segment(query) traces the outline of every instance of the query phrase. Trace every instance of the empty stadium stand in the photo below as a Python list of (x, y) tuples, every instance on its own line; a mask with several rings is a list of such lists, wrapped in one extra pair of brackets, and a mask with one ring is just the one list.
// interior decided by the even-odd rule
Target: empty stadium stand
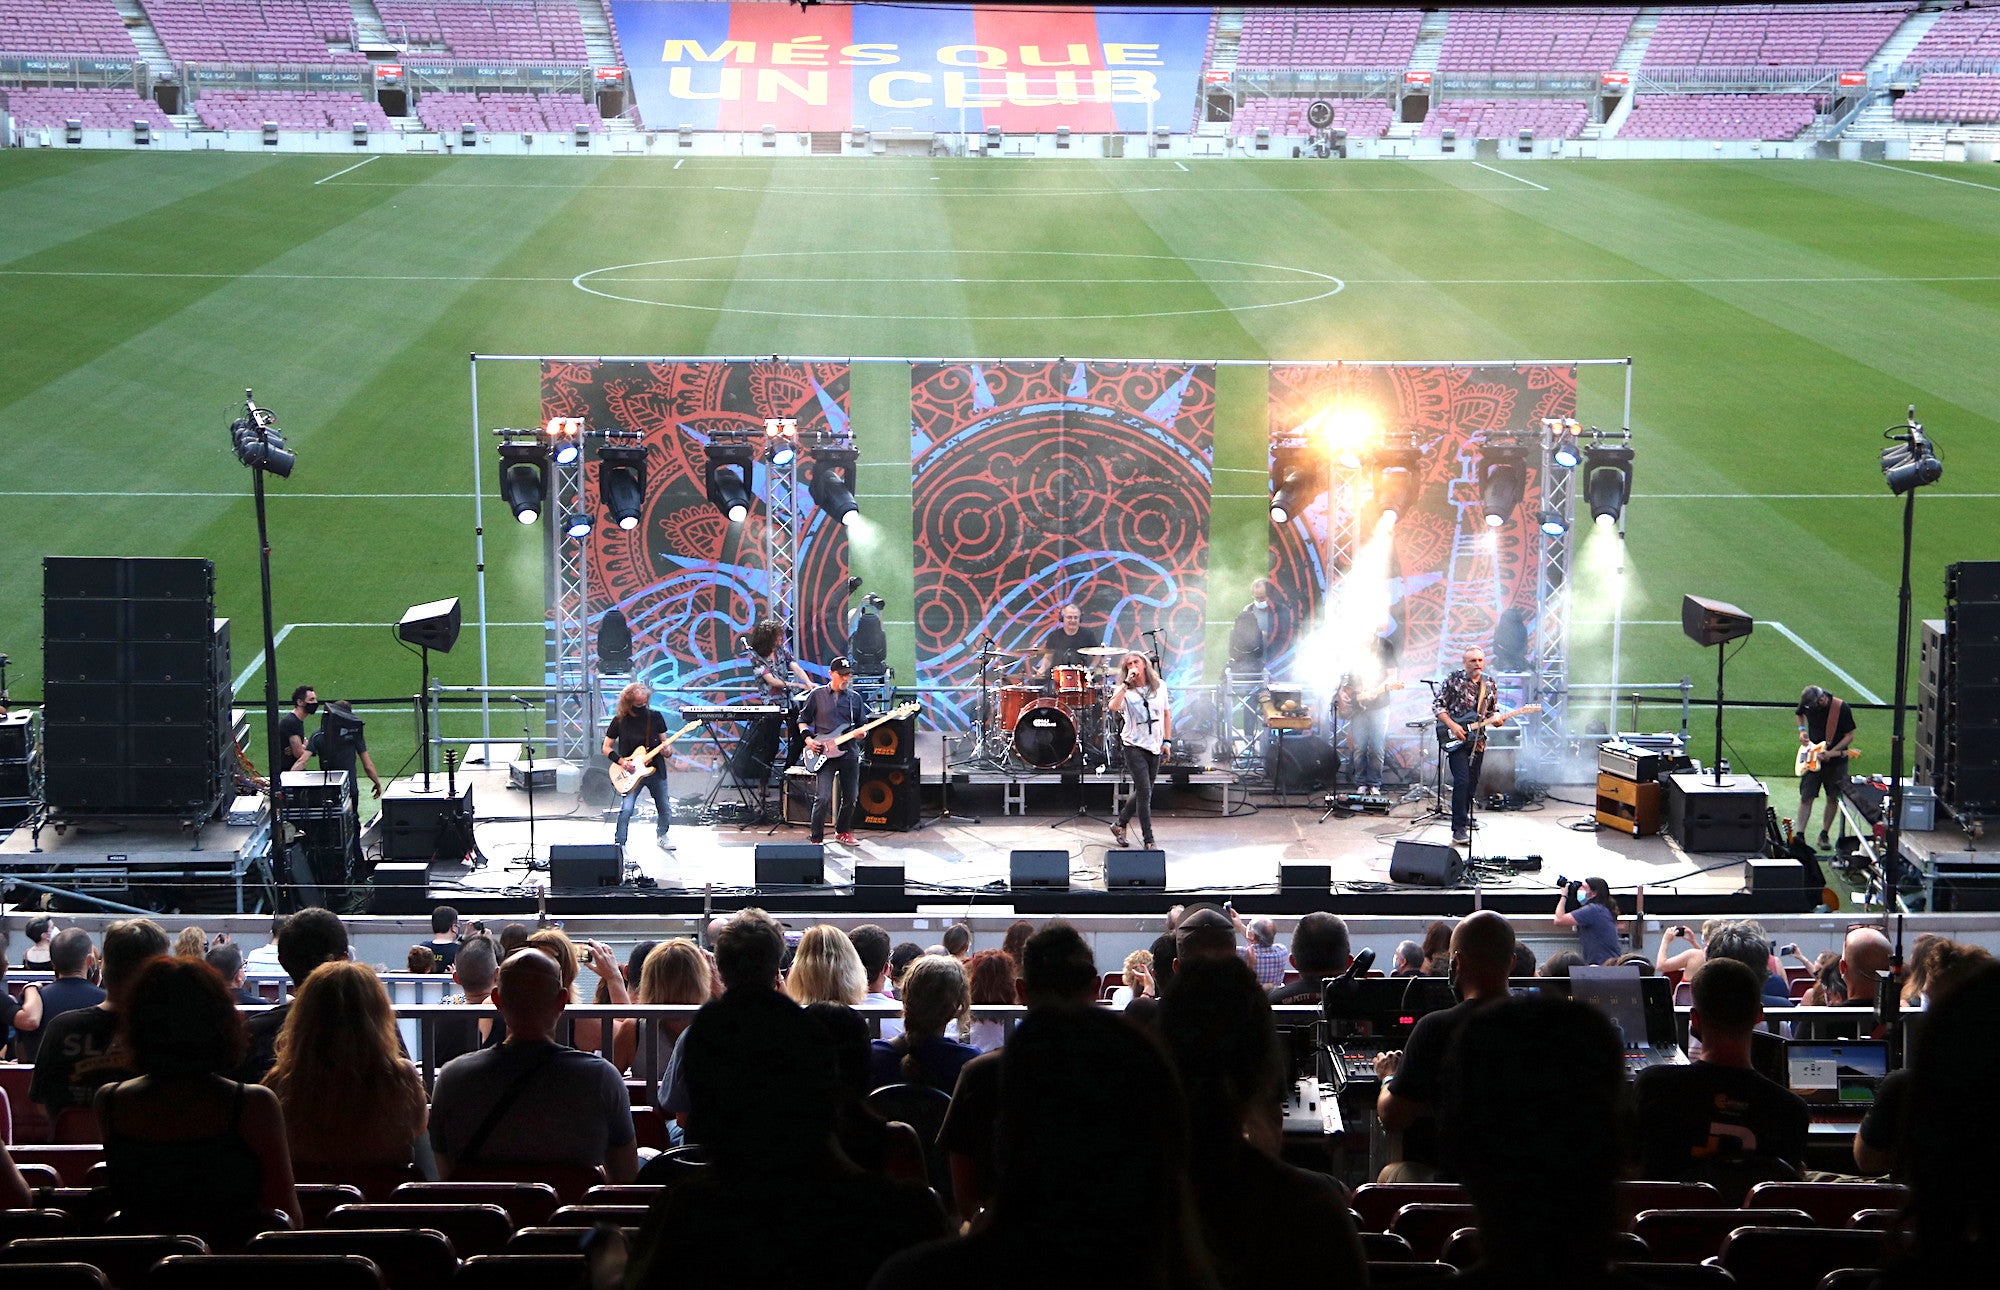
[(574, 94), (542, 94), (498, 92), (474, 94), (433, 91), (422, 96), (417, 105), (418, 116), (426, 130), (453, 131), (467, 123), (484, 132), (568, 133), (581, 124), (594, 132), (603, 130), (604, 120), (595, 105)]
[(217, 63), (318, 64), (365, 61), (365, 56), (353, 49), (353, 12), (345, 0), (145, 0), (145, 11), (168, 54), (175, 60)]
[(1953, 71), (1960, 63), (1977, 62), (1989, 68), (2000, 61), (2000, 9), (1985, 8), (1968, 10), (1951, 10), (1941, 14), (1901, 64), (1905, 71), (1939, 68)]
[(1892, 116), (1898, 121), (1980, 123), (1985, 124), (2000, 122), (2000, 76), (1926, 73), (1915, 88), (1895, 103)]
[(1448, 99), (1434, 104), (1422, 126), (1421, 135), (1437, 138), (1448, 127), (1462, 137), (1485, 138), (1512, 138), (1523, 130), (1532, 130), (1537, 138), (1577, 138), (1589, 122), (1590, 105), (1582, 100), (1522, 99)]
[(393, 126), (377, 103), (353, 94), (282, 91), (265, 92), (221, 91), (204, 90), (194, 105), (202, 125), (215, 129), (259, 129), (270, 123), (285, 129), (310, 130), (348, 130), (358, 122), (374, 130), (389, 130)]
[(172, 122), (157, 104), (140, 98), (129, 89), (8, 88), (0, 91), (8, 111), (25, 127), (32, 129), (60, 129), (70, 120), (77, 120), (87, 129), (129, 130), (135, 121), (145, 120), (153, 130), (170, 130)]
[(391, 39), (430, 51), (442, 51), (463, 60), (535, 60), (582, 65), (588, 61), (583, 30), (575, 0), (489, 0), (479, 3), (438, 0), (377, 0), (376, 6)]
[(1468, 9), (1451, 12), (1437, 63), (1439, 72), (1587, 72), (1611, 69), (1639, 10), (1635, 8), (1608, 9)]
[(126, 58), (134, 58), (138, 52), (112, 0), (63, 0), (58, 4), (47, 0), (0, 0), (0, 51), (24, 53), (94, 54)]
[(1861, 70), (1901, 24), (1912, 6), (1907, 4), (1865, 8), (1771, 5), (1665, 8), (1646, 50), (1641, 70), (1651, 73), (1679, 70), (1717, 72), (1754, 68)]
[(1639, 95), (1618, 136), (1623, 139), (1789, 140), (1796, 138), (1816, 119), (1816, 97), (1809, 94), (1761, 94), (1721, 93), (1701, 94)]
[(1326, 9), (1254, 8), (1244, 11), (1241, 36), (1236, 50), (1236, 66), (1248, 69), (1399, 68), (1408, 66), (1422, 20), (1421, 10), (1341, 8)]
[[(1229, 134), (1240, 136), (1254, 135), (1258, 128), (1268, 128), (1274, 136), (1300, 136), (1314, 133), (1305, 116), (1313, 98), (1307, 97), (1248, 99), (1242, 103), (1230, 125)], [(1379, 138), (1387, 132), (1393, 117), (1391, 106), (1382, 99), (1328, 99), (1334, 111), (1333, 128), (1345, 130), (1352, 138)]]

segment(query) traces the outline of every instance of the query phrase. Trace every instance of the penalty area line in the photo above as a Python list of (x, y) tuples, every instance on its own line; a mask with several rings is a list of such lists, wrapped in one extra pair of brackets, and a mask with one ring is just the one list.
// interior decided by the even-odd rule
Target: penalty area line
[(2000, 192), (2000, 187), (1909, 169), (1905, 167), (1870, 161), (1862, 160), (1860, 164), (1904, 174), (1991, 191)]
[(380, 158), (378, 157), (369, 157), (362, 161), (315, 181), (313, 186), (320, 186), (331, 180), (356, 170)]
[(1782, 635), (1827, 669), (1863, 699), (1872, 704), (1883, 704), (1883, 699), (1784, 624), (1773, 620), (1766, 620), (1765, 625)]
[(1479, 168), (1510, 179), (1540, 191), (1547, 192), (1552, 191), (1547, 187), (1484, 163), (1475, 162), (1472, 163)]

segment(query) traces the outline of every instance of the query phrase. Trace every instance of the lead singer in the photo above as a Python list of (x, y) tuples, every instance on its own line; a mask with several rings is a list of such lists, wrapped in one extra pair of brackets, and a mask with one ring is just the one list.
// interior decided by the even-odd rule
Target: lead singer
[(1146, 656), (1130, 652), (1121, 663), (1121, 683), (1111, 698), (1111, 710), (1121, 718), (1125, 768), (1132, 780), (1132, 790), (1110, 831), (1121, 848), (1129, 845), (1127, 826), (1136, 810), (1142, 830), (1142, 845), (1149, 850), (1155, 846), (1152, 818), (1152, 790), (1158, 767), (1166, 748), (1171, 747), (1168, 690), (1154, 672)]

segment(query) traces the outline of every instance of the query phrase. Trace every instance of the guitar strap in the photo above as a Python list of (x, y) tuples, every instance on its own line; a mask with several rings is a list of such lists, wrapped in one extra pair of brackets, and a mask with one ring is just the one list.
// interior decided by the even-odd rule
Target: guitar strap
[(1837, 737), (1838, 718), (1843, 702), (1836, 697), (1829, 696), (1829, 703), (1825, 731), (1822, 742), (1830, 746)]

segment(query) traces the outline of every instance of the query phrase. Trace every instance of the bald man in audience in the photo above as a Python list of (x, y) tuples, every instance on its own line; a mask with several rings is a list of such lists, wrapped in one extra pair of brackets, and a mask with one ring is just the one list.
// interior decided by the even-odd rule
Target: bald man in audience
[(1402, 1133), (1402, 1158), (1384, 1167), (1380, 1182), (1423, 1182), (1439, 1180), (1440, 1153), (1435, 1112), (1449, 1090), (1445, 1086), (1451, 1054), (1460, 1027), (1477, 1011), (1508, 997), (1508, 980), (1514, 959), (1515, 933), (1505, 918), (1492, 911), (1478, 911), (1458, 923), (1451, 936), (1448, 974), (1462, 1002), (1453, 1007), (1426, 1015), (1413, 1027), (1404, 1050), (1379, 1054), (1374, 1062), (1382, 1083), (1376, 1113), (1384, 1129)]
[[(1876, 973), (1891, 969), (1893, 952), (1889, 939), (1877, 926), (1864, 926), (1850, 930), (1843, 944), (1839, 969), (1847, 990), (1846, 1006), (1874, 1008), (1878, 994)], [(1884, 1038), (1885, 1031), (1870, 1017), (1854, 1016), (1806, 1020), (1794, 1023), (1795, 1038), (1827, 1042), (1841, 1039)]]
[(444, 1178), (490, 1176), (513, 1166), (603, 1166), (612, 1182), (630, 1182), (637, 1174), (637, 1150), (628, 1093), (619, 1072), (602, 1057), (563, 1046), (554, 1038), (568, 999), (560, 970), (547, 954), (524, 948), (502, 963), (492, 999), (506, 1025), (506, 1040), (500, 1045), (456, 1058), (439, 1071), (432, 1103), (429, 1136)]

